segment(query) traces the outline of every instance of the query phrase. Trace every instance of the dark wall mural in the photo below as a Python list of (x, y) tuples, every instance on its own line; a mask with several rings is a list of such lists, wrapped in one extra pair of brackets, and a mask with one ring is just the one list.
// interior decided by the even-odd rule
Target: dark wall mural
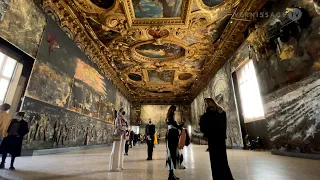
[(111, 133), (113, 126), (115, 105), (118, 104), (117, 108), (124, 107), (130, 115), (130, 105), (126, 99), (118, 92), (114, 86), (86, 56), (77, 46), (59, 27), (54, 21), (49, 18), (45, 32), (42, 39), (37, 57), (26, 93), (26, 97), (23, 104), (23, 108), (28, 114), (30, 126), (30, 131), (25, 145), (25, 149), (36, 149), (64, 147), (110, 143), (112, 137)]
[(13, 44), (31, 56), (35, 58), (41, 38), (46, 22), (45, 15), (41, 13), (41, 11), (37, 8), (32, 0), (0, 0), (0, 36)]
[(319, 112), (320, 104), (320, 73), (318, 72), (310, 77), (280, 90), (265, 97), (265, 111), (268, 124), (268, 130), (273, 149), (285, 151), (304, 153), (320, 153), (320, 110)]
[(264, 105), (265, 114), (266, 128), (267, 128), (272, 148), (278, 150), (311, 153), (319, 153), (319, 127), (318, 122), (320, 117), (318, 112), (319, 102), (319, 90), (318, 73), (319, 69), (320, 31), (320, 10), (319, 1), (299, 0), (286, 0), (279, 2), (278, 0), (276, 6), (269, 4), (271, 8), (267, 9), (268, 12), (285, 12), (292, 11), (292, 7), (301, 7), (297, 11), (301, 12), (301, 18), (294, 22), (289, 16), (281, 17), (273, 17), (262, 21), (249, 31), (251, 31), (247, 41), (242, 44), (231, 60), (232, 68), (233, 72), (240, 64), (249, 59), (254, 60), (257, 76)]

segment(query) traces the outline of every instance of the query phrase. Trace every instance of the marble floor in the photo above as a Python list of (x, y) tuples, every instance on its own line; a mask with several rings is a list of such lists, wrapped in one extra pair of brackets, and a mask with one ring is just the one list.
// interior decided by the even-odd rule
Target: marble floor
[[(163, 180), (167, 179), (167, 172), (165, 169), (165, 146), (163, 145), (157, 145), (154, 151), (154, 161), (146, 161), (146, 145), (137, 146), (129, 150), (129, 156), (125, 156), (124, 165), (126, 169), (121, 172), (108, 172), (109, 157), (111, 151), (111, 147), (79, 151), (50, 155), (27, 157), (19, 157), (16, 161), (16, 171), (0, 170), (0, 179), (47, 180), (63, 179), (78, 180), (91, 180), (95, 179), (114, 180)], [(235, 150), (228, 150), (229, 163), (235, 180), (320, 180), (320, 161), (270, 155), (270, 152)], [(176, 175), (183, 180), (211, 180), (210, 165), (207, 152), (205, 152), (207, 146), (192, 145), (184, 149), (185, 162), (186, 170), (182, 170), (176, 171)], [(9, 162), (10, 158), (6, 160)]]

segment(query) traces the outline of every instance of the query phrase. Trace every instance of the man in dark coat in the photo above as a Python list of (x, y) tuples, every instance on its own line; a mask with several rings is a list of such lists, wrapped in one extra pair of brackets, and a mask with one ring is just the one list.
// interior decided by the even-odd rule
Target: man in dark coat
[(154, 144), (154, 139), (155, 129), (155, 125), (153, 124), (152, 123), (151, 119), (149, 119), (149, 124), (147, 124), (145, 129), (145, 133), (147, 137), (148, 152), (148, 156), (147, 160), (152, 160), (152, 156)]

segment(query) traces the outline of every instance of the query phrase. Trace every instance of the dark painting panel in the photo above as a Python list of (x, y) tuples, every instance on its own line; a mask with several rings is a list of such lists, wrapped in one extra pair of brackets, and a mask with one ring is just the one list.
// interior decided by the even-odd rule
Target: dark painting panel
[(31, 56), (35, 58), (41, 38), (46, 22), (45, 16), (36, 6), (32, 0), (0, 0), (0, 36), (13, 44)]
[(26, 112), (27, 119), (30, 126), (30, 131), (24, 141), (23, 149), (26, 150), (47, 149), (51, 148), (80, 146), (104, 144), (111, 143), (112, 141), (112, 124), (106, 123), (74, 112), (33, 99), (26, 97), (23, 106), (22, 110)]

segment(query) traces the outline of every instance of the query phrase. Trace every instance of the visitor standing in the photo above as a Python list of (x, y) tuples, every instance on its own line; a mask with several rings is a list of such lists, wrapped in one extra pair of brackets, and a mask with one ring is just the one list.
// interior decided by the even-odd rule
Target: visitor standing
[(0, 169), (4, 169), (5, 167), (5, 162), (8, 152), (11, 156), (11, 159), (10, 170), (15, 170), (14, 165), (15, 158), (21, 155), (21, 153), (23, 138), (29, 131), (27, 122), (23, 120), (25, 112), (17, 112), (15, 118), (11, 120), (10, 124), (7, 131), (7, 135), (3, 140), (0, 147), (0, 152), (2, 155), (2, 160), (0, 165)]
[(202, 116), (199, 123), (201, 132), (205, 135), (203, 136), (208, 139), (209, 153), (211, 165), (212, 175), (213, 180), (234, 180), (229, 167), (226, 150), (226, 145), (225, 141), (227, 136), (226, 135), (227, 122), (226, 115), (225, 111), (218, 105), (216, 103), (212, 98), (206, 98), (205, 101), (206, 112)]
[(155, 125), (153, 124), (152, 123), (151, 119), (149, 119), (149, 123), (146, 125), (145, 132), (147, 140), (148, 152), (148, 156), (147, 160), (152, 160), (152, 157), (154, 145), (154, 139), (155, 129)]
[(167, 146), (166, 144), (167, 149), (166, 166), (169, 171), (169, 175), (168, 180), (175, 180), (179, 179), (179, 178), (175, 176), (173, 170), (176, 169), (180, 169), (180, 159), (178, 143), (179, 143), (179, 130), (182, 130), (183, 123), (182, 125), (178, 125), (175, 119), (175, 114), (176, 108), (177, 107), (172, 105), (169, 109), (167, 113), (167, 122), (168, 126), (167, 141)]

